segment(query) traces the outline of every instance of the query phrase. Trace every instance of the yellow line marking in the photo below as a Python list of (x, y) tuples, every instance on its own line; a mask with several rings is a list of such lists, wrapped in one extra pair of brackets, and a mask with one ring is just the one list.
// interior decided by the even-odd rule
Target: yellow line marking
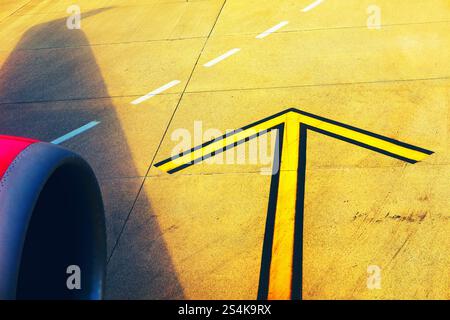
[(377, 138), (367, 134), (362, 133), (337, 125), (329, 123), (324, 121), (300, 114), (293, 113), (293, 116), (298, 117), (298, 121), (313, 127), (356, 141), (391, 153), (395, 155), (417, 161), (421, 161), (428, 156), (428, 154), (408, 148), (404, 147), (382, 139)]
[(168, 172), (184, 165), (191, 163), (195, 160), (202, 158), (212, 153), (222, 150), (227, 146), (233, 143), (236, 143), (248, 138), (281, 124), (285, 122), (287, 118), (292, 118), (299, 122), (315, 128), (320, 129), (333, 134), (362, 143), (393, 154), (402, 157), (417, 161), (421, 161), (429, 155), (423, 152), (408, 148), (373, 136), (349, 129), (339, 125), (330, 123), (313, 117), (301, 114), (293, 111), (290, 111), (285, 114), (276, 117), (241, 131), (237, 130), (237, 132), (225, 138), (220, 138), (213, 142), (201, 148), (187, 152), (183, 155), (161, 165), (155, 165), (162, 171)]
[(272, 247), (272, 256), (270, 268), (268, 299), (273, 300), (287, 300), (291, 299), (291, 290), (294, 244), (295, 219), (296, 211), (297, 183), (300, 135), (300, 126), (298, 120), (292, 117), (287, 117), (283, 133), (283, 138), (281, 154), (281, 160), (279, 176), (279, 184), (275, 214), (274, 231)]
[(241, 142), (283, 124), (284, 125), (282, 141), (281, 160), (274, 218), (273, 239), (270, 245), (271, 253), (267, 295), (267, 299), (290, 299), (294, 296), (292, 283), (293, 275), (295, 236), (295, 225), (297, 210), (297, 200), (298, 178), (300, 150), (300, 139), (307, 137), (301, 137), (300, 128), (301, 124), (318, 129), (343, 139), (349, 139), (364, 146), (368, 146), (400, 158), (406, 161), (420, 161), (433, 152), (412, 146), (367, 132), (362, 132), (357, 129), (322, 118), (304, 113), (295, 109), (290, 109), (265, 120), (249, 126), (242, 130), (237, 130), (228, 136), (219, 138), (205, 145), (197, 147), (176, 158), (168, 159), (156, 165), (160, 170), (168, 172), (203, 159), (204, 157), (220, 151), (224, 151), (226, 147), (234, 147), (236, 143)]
[(157, 167), (161, 170), (167, 172), (176, 168), (183, 165), (193, 162), (193, 161), (223, 149), (227, 146), (231, 144), (239, 142), (256, 134), (263, 132), (280, 124), (284, 122), (285, 118), (285, 115), (283, 115), (242, 131), (237, 130), (237, 133), (231, 135), (223, 139), (221, 138), (214, 142), (202, 148), (196, 150), (192, 152), (188, 152), (184, 155), (171, 161)]

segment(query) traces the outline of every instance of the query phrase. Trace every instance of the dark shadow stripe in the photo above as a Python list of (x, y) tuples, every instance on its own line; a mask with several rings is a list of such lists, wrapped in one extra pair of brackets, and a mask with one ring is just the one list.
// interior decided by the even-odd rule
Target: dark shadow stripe
[(284, 128), (284, 124), (275, 127), (278, 128), (278, 133), (276, 141), (276, 148), (278, 148), (278, 169), (277, 173), (272, 175), (269, 197), (268, 209), (267, 213), (264, 238), (262, 250), (262, 255), (261, 262), (259, 283), (257, 299), (260, 300), (267, 300), (269, 287), (270, 269), (272, 254), (272, 247), (273, 241), (276, 210), (281, 164), (282, 151)]
[(294, 244), (293, 261), (291, 297), (294, 300), (302, 300), (302, 286), (303, 264), (303, 237), (304, 215), (304, 204), (306, 176), (307, 145), (307, 125), (300, 125), (300, 134), (299, 153), (297, 179), (297, 188), (296, 207), (294, 231)]

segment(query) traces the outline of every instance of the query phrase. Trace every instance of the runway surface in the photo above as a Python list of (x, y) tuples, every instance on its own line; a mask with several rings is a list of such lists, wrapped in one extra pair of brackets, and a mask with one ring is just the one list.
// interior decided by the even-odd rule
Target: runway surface
[[(449, 135), (450, 69), (450, 3), (445, 0), (341, 0), (196, 0), (8, 1), (0, 2), (0, 134), (23, 136), (59, 144), (87, 158), (99, 179), (106, 207), (109, 255), (106, 288), (106, 299), (254, 299), (258, 297), (289, 298), (292, 290), (302, 299), (450, 299), (450, 272), (450, 158)], [(285, 118), (284, 131), (274, 130), (257, 138), (258, 156), (253, 160), (248, 141), (243, 143), (244, 157), (222, 153), (173, 173), (156, 165), (181, 151), (180, 142), (189, 149), (283, 111), (291, 107), (328, 120), (317, 124), (315, 118)], [(329, 132), (328, 119), (432, 152), (411, 155), (421, 157), (416, 164), (391, 156), (397, 152), (410, 152), (391, 145), (378, 145), (377, 151), (309, 129), (303, 151), (301, 130), (291, 130), (293, 122), (309, 121), (309, 126)], [(285, 150), (300, 150), (280, 165), (278, 193), (274, 194), (271, 153), (281, 139)], [(304, 198), (298, 197), (299, 158), (304, 159)], [(272, 204), (284, 212), (298, 213), (291, 216), (274, 211), (275, 225), (267, 229)], [(77, 8), (81, 10), (80, 28), (71, 28)], [(267, 247), (268, 235), (272, 235), (273, 246)], [(296, 220), (301, 207), (302, 221)]]

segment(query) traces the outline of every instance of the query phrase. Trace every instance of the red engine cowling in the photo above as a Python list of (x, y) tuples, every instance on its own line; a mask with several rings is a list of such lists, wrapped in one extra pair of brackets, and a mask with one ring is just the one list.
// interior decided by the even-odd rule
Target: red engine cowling
[(30, 145), (38, 141), (35, 140), (24, 138), (5, 136), (0, 135), (0, 179), (2, 178), (5, 172), (17, 156), (21, 152)]

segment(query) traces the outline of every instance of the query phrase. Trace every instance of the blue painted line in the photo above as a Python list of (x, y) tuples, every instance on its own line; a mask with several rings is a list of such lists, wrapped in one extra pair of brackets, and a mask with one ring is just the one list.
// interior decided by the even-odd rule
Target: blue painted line
[(99, 121), (92, 121), (87, 124), (64, 135), (50, 142), (53, 144), (59, 144), (64, 142), (88, 130), (92, 128), (100, 123)]

